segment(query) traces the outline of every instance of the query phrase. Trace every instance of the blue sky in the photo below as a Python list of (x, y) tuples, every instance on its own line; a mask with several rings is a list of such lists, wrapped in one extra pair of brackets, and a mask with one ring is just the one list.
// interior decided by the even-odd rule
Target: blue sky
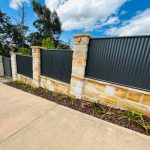
[[(72, 35), (80, 33), (88, 33), (94, 37), (116, 36), (137, 35), (141, 35), (150, 34), (150, 0), (79, 0), (81, 1), (75, 0), (39, 0), (43, 5), (46, 4), (46, 6), (52, 10), (56, 10), (57, 11), (62, 23), (63, 32), (61, 36), (61, 40), (67, 41), (72, 38)], [(11, 17), (13, 22), (16, 22), (16, 20), (19, 20), (19, 12), (16, 3), (21, 0), (0, 0), (0, 8)], [(30, 32), (35, 30), (31, 23), (36, 19), (32, 9), (31, 0), (24, 0), (26, 3), (26, 14), (25, 22), (30, 28)]]

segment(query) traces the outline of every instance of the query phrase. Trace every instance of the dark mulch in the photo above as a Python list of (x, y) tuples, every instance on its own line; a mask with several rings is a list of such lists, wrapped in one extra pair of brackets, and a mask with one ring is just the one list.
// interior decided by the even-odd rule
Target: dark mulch
[[(128, 111), (118, 109), (109, 107), (110, 106), (106, 106), (99, 104), (97, 109), (97, 103), (96, 106), (92, 103), (84, 100), (74, 99), (74, 97), (70, 97), (65, 95), (54, 92), (49, 91), (42, 88), (35, 88), (29, 85), (19, 82), (11, 82), (9, 83), (6, 84), (16, 88), (41, 97), (57, 103), (59, 104), (70, 108), (84, 113), (101, 119), (118, 125), (124, 127), (141, 133), (146, 135), (150, 136), (150, 129), (146, 129), (141, 125), (134, 120), (135, 121), (131, 120), (129, 122), (129, 118), (126, 117), (128, 112)], [(142, 116), (143, 119), (145, 123), (149, 126), (150, 126), (150, 117), (144, 116)]]

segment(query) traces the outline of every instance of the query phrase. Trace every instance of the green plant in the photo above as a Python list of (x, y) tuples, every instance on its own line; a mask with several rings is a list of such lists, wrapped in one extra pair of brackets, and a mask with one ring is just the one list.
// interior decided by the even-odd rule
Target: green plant
[(44, 88), (46, 93), (48, 93), (49, 90), (47, 86), (43, 83)]
[(63, 100), (67, 98), (67, 96), (65, 95), (59, 95), (58, 101), (59, 100)]
[(95, 109), (96, 110), (102, 109), (101, 108), (101, 107), (99, 103), (101, 101), (97, 100), (92, 102), (91, 103), (91, 107)]
[(42, 42), (42, 47), (45, 47), (49, 49), (54, 49), (55, 48), (54, 41), (49, 38), (45, 38), (47, 39), (43, 39)]
[(21, 47), (23, 48), (19, 48), (19, 52), (25, 55), (29, 55), (29, 49), (27, 48)]
[(58, 92), (54, 91), (53, 94), (53, 96), (57, 98), (59, 100), (64, 100), (67, 96)]
[(25, 83), (26, 82), (17, 80), (15, 81), (11, 81), (11, 83), (20, 85), (25, 84)]
[(37, 88), (35, 87), (37, 86), (31, 85), (30, 84), (30, 88), (32, 92), (35, 92)]
[(148, 129), (148, 126), (146, 122), (144, 121), (143, 116), (142, 114), (134, 111), (128, 110), (123, 118), (129, 119), (127, 120), (130, 121), (135, 122), (145, 129)]
[(76, 97), (72, 95), (70, 95), (70, 99), (72, 103), (72, 104), (76, 101)]

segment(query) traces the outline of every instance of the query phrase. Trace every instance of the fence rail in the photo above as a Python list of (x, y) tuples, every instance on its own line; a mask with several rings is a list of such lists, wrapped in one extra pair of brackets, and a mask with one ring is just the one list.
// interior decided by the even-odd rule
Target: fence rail
[(119, 84), (146, 90), (150, 92), (150, 36), (140, 36), (138, 37), (128, 37), (104, 38), (92, 39), (90, 40), (88, 56), (86, 71), (86, 77), (92, 78)]
[(20, 74), (24, 75), (28, 77), (33, 78), (32, 67), (32, 57), (30, 56), (16, 55), (17, 65), (17, 73)]
[(72, 51), (70, 50), (44, 50), (44, 48), (41, 52), (41, 75), (53, 78), (57, 80), (59, 80), (63, 82), (70, 83), (72, 67)]

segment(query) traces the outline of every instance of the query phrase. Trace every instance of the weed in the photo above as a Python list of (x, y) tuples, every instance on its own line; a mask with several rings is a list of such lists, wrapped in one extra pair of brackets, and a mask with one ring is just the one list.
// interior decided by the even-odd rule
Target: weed
[(72, 95), (71, 94), (70, 99), (72, 103), (72, 104), (76, 101), (76, 97)]
[(55, 91), (52, 93), (54, 97), (58, 98), (60, 94), (60, 93), (57, 92)]
[(53, 96), (59, 100), (64, 100), (67, 96), (55, 91), (54, 93), (53, 91)]
[(30, 86), (31, 92), (35, 92), (37, 88), (35, 87), (37, 86), (31, 85)]
[(26, 84), (24, 83), (26, 82), (17, 80), (15, 81), (11, 81), (11, 83), (19, 85)]
[(128, 121), (136, 122), (138, 124), (142, 127), (147, 130), (148, 128), (148, 126), (146, 122), (145, 122), (141, 113), (134, 112), (134, 111), (129, 110), (125, 113), (127, 114), (123, 117), (129, 120)]

